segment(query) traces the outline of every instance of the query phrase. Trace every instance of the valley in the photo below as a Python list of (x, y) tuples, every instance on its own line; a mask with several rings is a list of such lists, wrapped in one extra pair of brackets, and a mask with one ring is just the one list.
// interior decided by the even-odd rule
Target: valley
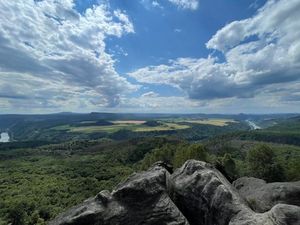
[(300, 225), (300, 0), (216, 0), (0, 0), (0, 225)]
[[(300, 156), (299, 115), (195, 115), (163, 115), (150, 115), (111, 114), (94, 113), (84, 114), (55, 115), (57, 114), (27, 116), (0, 115), (0, 124), (3, 130), (9, 128), (9, 132), (15, 136), (11, 142), (0, 143), (0, 199), (0, 224), (5, 225), (17, 215), (13, 212), (20, 212), (27, 225), (36, 217), (45, 223), (55, 217), (60, 213), (105, 189), (111, 190), (116, 185), (135, 171), (147, 170), (153, 163), (161, 160), (170, 164), (177, 168), (188, 159), (196, 159), (208, 162), (222, 169), (228, 179), (233, 180), (245, 176), (254, 176), (272, 181), (295, 181), (300, 179), (299, 174)], [(249, 152), (266, 145), (271, 150), (273, 155), (272, 168), (276, 168), (277, 172), (266, 175), (253, 172), (249, 166)], [(261, 129), (254, 129), (248, 121), (252, 121), (257, 126), (261, 126)]]

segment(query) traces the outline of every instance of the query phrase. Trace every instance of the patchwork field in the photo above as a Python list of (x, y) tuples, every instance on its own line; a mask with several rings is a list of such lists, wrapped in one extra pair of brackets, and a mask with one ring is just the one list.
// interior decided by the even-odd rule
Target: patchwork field
[(191, 126), (185, 125), (174, 123), (163, 123), (159, 126), (152, 127), (146, 126), (140, 126), (135, 128), (134, 131), (139, 132), (159, 131), (174, 130), (186, 129), (190, 127)]
[[(59, 126), (52, 128), (58, 131), (66, 131), (72, 133), (85, 133), (87, 134), (104, 132), (105, 133), (112, 133), (116, 132), (120, 130), (129, 130), (135, 132), (150, 132), (159, 131), (178, 130), (190, 128), (193, 124), (210, 125), (222, 127), (229, 125), (231, 123), (237, 123), (237, 121), (230, 119), (171, 119), (173, 120), (167, 119), (169, 120), (164, 120), (154, 121), (155, 125), (147, 125), (147, 121), (141, 120), (121, 120), (109, 121), (110, 125), (96, 125), (98, 124), (92, 125), (97, 121), (81, 121), (81, 126), (77, 126), (67, 125)], [(186, 123), (192, 124), (190, 125)]]
[(179, 120), (174, 120), (174, 122), (181, 122), (197, 124), (209, 125), (218, 126), (226, 126), (230, 124), (228, 123), (234, 123), (238, 122), (232, 119), (194, 119), (196, 120), (190, 119), (187, 120), (183, 119), (177, 119)]
[(132, 121), (128, 120), (126, 121), (110, 121), (114, 124), (113, 125), (95, 126), (79, 126), (79, 127), (67, 125), (59, 126), (53, 128), (53, 129), (61, 131), (73, 132), (78, 133), (95, 133), (99, 132), (112, 133), (125, 129), (126, 130), (130, 130), (134, 132), (143, 132), (164, 131), (173, 130), (186, 129), (190, 127), (191, 126), (175, 123), (165, 122), (161, 122), (156, 126), (148, 126), (143, 124), (147, 121)]

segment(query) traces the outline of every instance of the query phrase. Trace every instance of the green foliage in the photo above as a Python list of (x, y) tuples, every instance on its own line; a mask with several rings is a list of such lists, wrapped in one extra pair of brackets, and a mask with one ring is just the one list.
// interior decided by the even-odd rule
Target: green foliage
[(19, 202), (14, 202), (10, 208), (8, 210), (7, 216), (7, 220), (10, 221), (11, 225), (46, 225), (45, 221), (41, 216), (40, 211), (36, 207), (35, 203), (31, 202), (28, 202), (23, 201)]
[[(144, 158), (147, 153), (152, 151), (153, 149), (160, 148), (172, 148), (169, 146), (178, 143), (178, 141), (176, 140), (171, 140), (164, 138), (148, 138), (147, 141), (140, 141), (137, 143), (133, 143), (136, 147), (132, 149), (129, 153), (127, 157), (126, 163), (136, 163)], [(162, 157), (157, 156), (156, 161)]]
[(227, 153), (223, 156), (222, 160), (222, 164), (224, 168), (224, 169), (229, 177), (230, 177), (233, 181), (235, 177), (236, 179), (237, 173), (235, 160), (231, 157), (231, 155)]
[(260, 145), (250, 150), (247, 155), (247, 160), (249, 168), (249, 174), (252, 176), (263, 179), (269, 182), (280, 181), (284, 180), (284, 173), (283, 169), (275, 160), (275, 155), (273, 149), (266, 145)]
[(186, 148), (177, 148), (173, 159), (173, 163), (175, 168), (179, 167), (186, 161), (190, 159), (194, 159), (204, 161), (208, 161), (208, 154), (204, 146), (200, 144), (193, 144)]
[(18, 204), (13, 207), (9, 209), (8, 214), (8, 219), (11, 223), (13, 225), (21, 225), (25, 224), (26, 216), (27, 216), (26, 214), (25, 207), (24, 209), (23, 204)]
[(182, 144), (176, 145), (168, 143), (159, 148), (156, 148), (152, 151), (146, 154), (144, 158), (140, 164), (141, 164), (141, 169), (145, 170), (146, 169), (154, 163), (158, 161), (163, 161), (168, 163), (172, 163), (175, 151), (176, 151), (176, 148), (181, 148), (178, 146), (182, 146)]
[[(43, 224), (47, 221), (66, 209), (79, 203), (85, 199), (95, 195), (102, 189), (111, 189), (123, 179), (133, 172), (132, 167), (112, 158), (113, 151), (117, 153), (122, 150), (117, 143), (103, 142), (74, 142), (57, 145), (51, 145), (33, 149), (23, 149), (0, 151), (0, 200), (0, 222), (7, 225), (9, 221), (14, 225), (26, 225)], [(136, 147), (131, 144), (131, 148)]]
[(162, 146), (161, 148), (157, 148), (150, 152), (146, 154), (144, 159), (141, 161), (140, 166), (141, 164), (141, 169), (145, 169), (152, 165), (154, 162), (159, 161), (163, 161), (167, 163), (172, 164), (176, 168), (180, 167), (184, 162), (190, 159), (194, 159), (204, 161), (208, 161), (209, 157), (209, 155), (206, 150), (204, 146), (200, 144), (189, 144), (185, 142), (181, 142), (181, 143), (174, 144), (168, 143)]
[(112, 141), (108, 139), (104, 139), (91, 141), (74, 141), (58, 144), (47, 145), (36, 148), (20, 149), (21, 148), (0, 150), (0, 218), (0, 224), (7, 225), (9, 220), (14, 224), (22, 224), (26, 225), (41, 224), (45, 223), (62, 211), (81, 202), (85, 199), (95, 195), (101, 190), (107, 189), (110, 190), (118, 183), (134, 171), (133, 168), (137, 162), (144, 158), (144, 155), (155, 149), (163, 148), (167, 144), (176, 146), (179, 141), (175, 139), (159, 138), (138, 138), (124, 141)]

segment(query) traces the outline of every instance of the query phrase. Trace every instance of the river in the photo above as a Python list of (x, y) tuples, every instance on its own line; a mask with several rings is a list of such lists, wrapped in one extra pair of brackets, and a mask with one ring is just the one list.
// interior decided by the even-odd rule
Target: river
[(9, 142), (10, 140), (9, 134), (6, 132), (2, 132), (0, 135), (0, 142), (3, 142), (1, 143), (5, 142)]
[(246, 121), (251, 128), (252, 130), (261, 129), (261, 127), (257, 125), (252, 121), (248, 120), (246, 120)]

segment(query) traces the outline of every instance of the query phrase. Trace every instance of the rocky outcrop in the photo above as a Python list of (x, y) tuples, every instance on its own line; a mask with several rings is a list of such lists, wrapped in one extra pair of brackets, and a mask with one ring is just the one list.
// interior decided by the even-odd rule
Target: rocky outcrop
[(211, 165), (204, 162), (194, 161), (188, 161), (179, 169), (174, 172), (171, 177), (173, 182), (173, 189), (172, 198), (178, 207), (188, 219), (191, 224), (220, 224), (218, 225), (228, 224), (232, 217), (236, 215), (241, 211), (248, 212), (250, 210), (246, 203), (239, 195), (237, 192), (219, 171), (213, 168)]
[(151, 168), (148, 171), (134, 174), (131, 176), (124, 182), (118, 185), (115, 190), (111, 193), (107, 191), (102, 191), (95, 197), (87, 200), (80, 205), (73, 208), (61, 215), (49, 224), (53, 225), (136, 225), (140, 224), (147, 225), (162, 225), (166, 224), (173, 225), (187, 225), (189, 224), (186, 219), (169, 197), (168, 190), (170, 174), (164, 166), (164, 164), (157, 163)]
[(269, 210), (274, 206), (279, 203), (300, 206), (300, 181), (296, 182), (283, 182), (267, 183), (263, 180), (251, 177), (244, 177), (240, 178), (233, 182), (233, 186), (237, 189), (241, 196), (248, 202), (252, 209), (258, 212), (265, 212)]
[[(169, 173), (170, 169), (163, 163), (157, 163), (151, 167), (148, 171), (134, 174), (125, 181), (117, 186), (115, 190), (111, 192), (105, 191), (100, 192), (96, 197), (87, 200), (80, 205), (75, 207), (64, 213), (51, 222), (50, 225), (162, 225), (276, 225), (300, 225), (300, 207), (296, 205), (292, 205), (290, 200), (284, 200), (284, 194), (280, 195), (282, 200), (278, 202), (291, 204), (276, 204), (276, 201), (272, 201), (271, 209), (263, 213), (257, 213), (250, 207), (247, 198), (243, 197), (247, 182), (240, 179), (234, 183), (238, 190), (228, 182), (224, 176), (210, 164), (203, 162), (193, 160), (189, 160), (172, 174)], [(257, 188), (262, 184), (257, 181)], [(288, 189), (291, 197), (292, 189)], [(281, 193), (287, 190), (283, 188)]]

